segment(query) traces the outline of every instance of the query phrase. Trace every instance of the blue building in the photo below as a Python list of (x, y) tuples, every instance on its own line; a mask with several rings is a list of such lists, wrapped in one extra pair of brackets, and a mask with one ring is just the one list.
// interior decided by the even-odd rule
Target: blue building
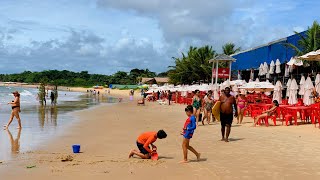
[(306, 36), (306, 31), (304, 31), (299, 34), (295, 34), (269, 43), (264, 45), (263, 45), (234, 54), (234, 55), (231, 56), (236, 59), (236, 62), (232, 64), (232, 70), (247, 70), (252, 68), (255, 69), (259, 68), (260, 64), (266, 62), (270, 64), (271, 60), (274, 60), (274, 62), (278, 59), (279, 59), (281, 63), (286, 63), (285, 62), (290, 60), (291, 57), (295, 56), (295, 53), (293, 49), (284, 45), (286, 43), (290, 43), (298, 47), (298, 43), (301, 38), (300, 35), (305, 36)]

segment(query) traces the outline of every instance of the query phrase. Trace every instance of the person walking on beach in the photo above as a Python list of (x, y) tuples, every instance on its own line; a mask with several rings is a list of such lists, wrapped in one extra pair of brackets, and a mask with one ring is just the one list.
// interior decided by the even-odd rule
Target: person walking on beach
[(202, 124), (204, 125), (204, 121), (207, 117), (207, 123), (209, 124), (211, 120), (211, 118), (213, 103), (212, 92), (213, 91), (209, 90), (207, 95), (204, 99), (204, 116), (202, 120)]
[(54, 105), (54, 102), (55, 96), (52, 90), (50, 96), (51, 101), (51, 105)]
[(7, 125), (4, 126), (5, 129), (8, 129), (13, 120), (13, 119), (15, 116), (18, 122), (18, 127), (16, 128), (20, 129), (22, 128), (20, 116), (19, 117), (20, 109), (20, 95), (18, 91), (14, 91), (16, 92), (12, 92), (12, 93), (14, 96), (15, 97), (13, 101), (12, 102), (8, 102), (8, 104), (11, 104), (12, 112), (11, 110), (11, 115)]
[(169, 106), (172, 98), (172, 93), (169, 89), (168, 94), (168, 96)]
[(189, 144), (192, 137), (196, 128), (196, 119), (193, 113), (194, 108), (190, 105), (189, 105), (185, 108), (185, 112), (188, 117), (184, 125), (183, 130), (181, 133), (182, 136), (183, 134), (182, 150), (183, 148), (183, 157), (184, 157), (183, 161), (180, 162), (183, 163), (187, 163), (188, 161), (187, 155), (189, 150), (195, 154), (198, 161), (200, 158), (200, 153), (199, 153), (191, 146)]
[[(232, 105), (234, 106), (235, 110), (235, 117), (237, 117), (238, 113), (237, 108), (236, 101), (234, 97), (230, 95), (230, 88), (228, 87), (226, 87), (224, 93), (219, 97), (219, 101), (221, 102), (220, 110), (220, 114), (221, 128), (222, 137), (221, 141), (229, 142), (229, 140), (228, 139), (231, 131), (231, 127), (233, 119), (233, 109)], [(227, 127), (227, 131), (225, 133), (225, 127)]]
[(238, 113), (237, 120), (237, 124), (241, 124), (243, 119), (244, 113), (244, 111), (248, 104), (247, 97), (246, 99), (245, 94), (246, 93), (242, 92), (238, 95), (236, 102), (237, 100), (237, 109)]
[(199, 90), (195, 90), (194, 93), (194, 95), (192, 99), (192, 103), (191, 103), (193, 107), (193, 112), (196, 118), (196, 123), (198, 127), (198, 123), (201, 109), (201, 100), (199, 96), (200, 92)]
[[(164, 130), (160, 130), (157, 132), (146, 132), (141, 134), (137, 139), (136, 144), (139, 150), (139, 151), (134, 149), (130, 151), (129, 156), (129, 158), (133, 157), (133, 155), (136, 155), (143, 159), (149, 159), (151, 156), (153, 152), (153, 150), (157, 148), (153, 143), (158, 139), (163, 139), (167, 137), (167, 135), (165, 131)], [(152, 148), (152, 151), (149, 146), (150, 144)]]

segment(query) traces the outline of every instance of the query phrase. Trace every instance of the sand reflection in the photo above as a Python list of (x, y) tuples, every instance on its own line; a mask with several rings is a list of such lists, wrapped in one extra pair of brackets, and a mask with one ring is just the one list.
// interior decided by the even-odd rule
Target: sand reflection
[(11, 150), (12, 154), (18, 154), (20, 151), (20, 143), (21, 129), (18, 129), (16, 138), (14, 139), (12, 135), (12, 134), (8, 128), (7, 130), (6, 130), (9, 137), (9, 138), (11, 145)]

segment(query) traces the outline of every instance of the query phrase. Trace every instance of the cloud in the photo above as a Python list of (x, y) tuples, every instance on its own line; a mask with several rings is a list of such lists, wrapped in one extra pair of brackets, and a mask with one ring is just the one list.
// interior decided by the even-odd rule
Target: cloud
[[(66, 69), (76, 71), (89, 70), (90, 73), (111, 74), (119, 70), (128, 71), (135, 67), (140, 68), (144, 68), (148, 67), (154, 69), (160, 69), (165, 70), (165, 68), (158, 68), (162, 65), (164, 57), (155, 50), (151, 41), (147, 39), (123, 38), (118, 40), (118, 42), (113, 46), (105, 44), (105, 39), (91, 32), (70, 30), (69, 34), (65, 40), (56, 39), (45, 41), (32, 41), (29, 46), (18, 46), (14, 47), (6, 46), (1, 40), (3, 37), (7, 36), (6, 33), (0, 32), (0, 50), (1, 53), (0, 60), (3, 66), (0, 66), (1, 73), (20, 72), (27, 70), (34, 71), (39, 71), (47, 69), (55, 69), (62, 70)], [(11, 52), (5, 50), (11, 48), (15, 50)]]
[(282, 13), (294, 11), (302, 3), (287, 1), (280, 2), (273, 0), (267, 3), (250, 0), (201, 0), (197, 1), (191, 0), (185, 0), (182, 2), (179, 0), (164, 1), (156, 0), (130, 0), (132, 1), (121, 0), (115, 1), (111, 0), (97, 0), (97, 6), (104, 9), (114, 9), (125, 12), (130, 12), (135, 15), (152, 18), (158, 22), (158, 26), (163, 33), (165, 41), (173, 48), (177, 48), (182, 47), (187, 48), (187, 46), (194, 45), (198, 46), (208, 44), (213, 46), (220, 53), (222, 45), (228, 42), (233, 42), (237, 45), (243, 48), (247, 48), (269, 42), (276, 39), (292, 34), (293, 27), (286, 27), (286, 25), (272, 24), (271, 19), (274, 15), (269, 13)]

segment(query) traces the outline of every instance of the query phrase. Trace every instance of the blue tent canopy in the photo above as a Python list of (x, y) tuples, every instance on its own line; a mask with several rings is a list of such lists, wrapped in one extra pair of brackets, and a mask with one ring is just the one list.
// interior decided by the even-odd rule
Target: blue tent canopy
[(291, 57), (295, 56), (295, 52), (292, 48), (288, 47), (285, 46), (285, 43), (290, 43), (298, 47), (298, 43), (301, 38), (300, 35), (305, 36), (306, 36), (306, 31), (304, 31), (299, 34), (295, 34), (291, 36), (268, 43), (268, 44), (240, 52), (233, 55), (231, 56), (236, 59), (236, 62), (232, 64), (232, 69), (235, 70), (242, 70), (254, 68), (254, 69), (259, 68), (260, 64), (266, 62), (270, 64), (271, 60), (274, 60), (279, 59), (281, 63), (284, 63), (285, 61), (289, 61)]

